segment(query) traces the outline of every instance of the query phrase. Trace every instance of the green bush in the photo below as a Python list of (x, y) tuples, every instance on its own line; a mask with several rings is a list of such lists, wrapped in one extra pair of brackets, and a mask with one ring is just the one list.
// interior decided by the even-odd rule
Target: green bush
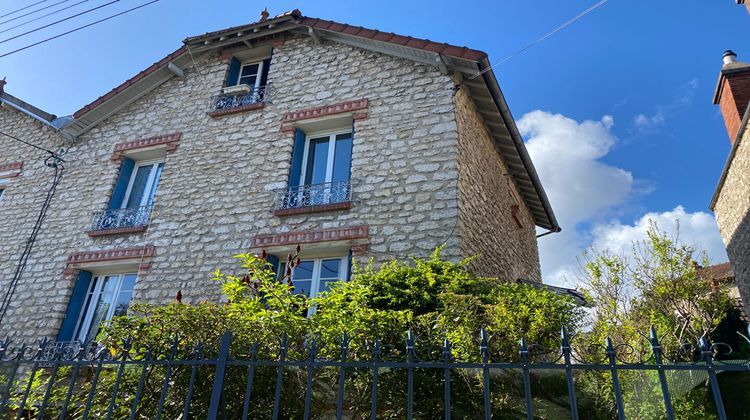
[[(232, 331), (232, 358), (249, 358), (255, 344), (258, 359), (277, 359), (281, 336), (286, 336), (289, 359), (303, 360), (307, 355), (306, 345), (315, 339), (319, 358), (340, 358), (342, 336), (349, 336), (347, 360), (371, 360), (374, 341), (378, 339), (384, 360), (405, 360), (407, 331), (411, 330), (417, 341), (417, 357), (426, 360), (441, 360), (443, 340), (447, 338), (452, 344), (452, 357), (459, 361), (479, 361), (480, 328), (484, 327), (490, 337), (490, 353), (493, 360), (517, 360), (519, 339), (556, 348), (561, 327), (576, 329), (583, 315), (571, 300), (544, 289), (473, 276), (466, 268), (467, 260), (456, 264), (442, 259), (438, 248), (429, 258), (356, 267), (351, 281), (334, 284), (330, 291), (313, 300), (295, 293), (289, 281), (278, 281), (266, 260), (249, 254), (237, 256), (243, 267), (238, 276), (216, 270), (213, 278), (222, 284), (227, 303), (206, 302), (194, 305), (175, 302), (169, 305), (133, 304), (129, 316), (115, 318), (100, 334), (99, 341), (114, 358), (127, 352), (134, 358), (191, 358), (196, 344), (201, 343), (201, 357), (216, 358), (220, 338), (225, 331)], [(82, 368), (72, 394), (71, 417), (81, 416), (89, 396), (93, 404), (89, 416), (105, 416), (111, 405), (115, 381), (120, 383), (113, 408), (116, 418), (127, 416), (142, 377), (143, 383), (138, 418), (152, 418), (161, 400), (164, 418), (179, 418), (191, 381), (194, 377), (192, 416), (204, 416), (209, 405), (214, 368), (206, 365), (193, 370), (190, 366), (151, 366), (129, 365), (121, 370), (110, 367), (100, 370), (95, 390), (91, 391), (91, 376), (97, 375), (96, 368)], [(482, 373), (463, 369), (452, 372), (453, 416), (470, 418), (482, 411)], [(425, 419), (442, 416), (443, 371), (417, 369), (414, 375), (415, 415)], [(379, 418), (404, 418), (406, 371), (382, 368), (379, 379)], [(493, 409), (513, 417), (523, 415), (523, 388), (517, 372), (496, 373), (492, 381)], [(348, 369), (346, 375), (346, 412), (353, 418), (369, 417), (372, 370)], [(48, 414), (58, 413), (70, 385), (70, 368), (60, 369), (50, 383), (51, 371), (36, 376), (26, 410), (38, 406), (51, 382)], [(303, 408), (307, 371), (305, 367), (285, 369), (281, 408), (283, 418), (299, 418)], [(258, 367), (255, 371), (250, 418), (268, 418), (272, 409), (277, 370), (272, 367)], [(335, 408), (339, 370), (331, 368), (315, 370), (313, 416), (329, 415)], [(247, 367), (230, 367), (227, 372), (224, 403), (229, 418), (239, 418), (244, 402)], [(168, 393), (162, 394), (168, 368)], [(565, 408), (565, 398), (551, 404)], [(315, 311), (309, 318), (306, 311), (313, 306)]]

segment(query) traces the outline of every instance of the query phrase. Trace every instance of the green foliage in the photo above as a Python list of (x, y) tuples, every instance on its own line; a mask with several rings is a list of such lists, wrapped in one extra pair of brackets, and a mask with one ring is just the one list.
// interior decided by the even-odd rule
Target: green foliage
[[(213, 278), (220, 283), (228, 302), (190, 305), (177, 302), (167, 305), (134, 304), (128, 316), (115, 318), (98, 337), (101, 344), (117, 358), (126, 350), (136, 359), (146, 357), (191, 359), (195, 343), (202, 343), (201, 356), (211, 358), (217, 355), (220, 336), (226, 331), (233, 332), (232, 357), (250, 358), (250, 349), (257, 343), (257, 358), (274, 359), (278, 356), (280, 336), (288, 337), (288, 359), (303, 360), (307, 355), (304, 347), (314, 338), (321, 358), (339, 358), (343, 334), (350, 338), (347, 360), (371, 360), (374, 340), (380, 341), (383, 360), (404, 360), (406, 332), (412, 330), (417, 338), (417, 355), (423, 359), (441, 360), (443, 339), (450, 339), (453, 359), (460, 361), (479, 361), (479, 330), (485, 326), (491, 337), (491, 353), (494, 360), (509, 360), (518, 358), (518, 342), (521, 338), (555, 347), (561, 327), (577, 328), (582, 312), (568, 299), (546, 290), (474, 276), (466, 268), (467, 260), (457, 264), (441, 259), (439, 248), (428, 258), (389, 262), (377, 268), (371, 263), (362, 268), (355, 267), (352, 281), (334, 284), (330, 291), (313, 300), (295, 293), (288, 281), (278, 281), (266, 260), (247, 254), (237, 256), (242, 265), (240, 276), (217, 270)], [(115, 415), (128, 413), (141, 378), (145, 378), (138, 418), (155, 417), (166, 375), (166, 365), (129, 365), (122, 370)], [(442, 370), (415, 370), (415, 415), (425, 419), (442, 416)], [(482, 382), (480, 372), (460, 370), (453, 381), (454, 417), (473, 418), (481, 409)], [(405, 414), (405, 370), (383, 369), (379, 378), (380, 418), (402, 418)], [(348, 369), (346, 382), (347, 412), (353, 417), (369, 417), (372, 370)], [(492, 379), (492, 393), (495, 410), (523, 415), (523, 393), (517, 372), (508, 371)], [(189, 365), (170, 367), (168, 395), (163, 398), (164, 418), (179, 418), (193, 372)], [(251, 409), (251, 418), (269, 418), (277, 369), (259, 366), (255, 371)], [(301, 413), (307, 374), (305, 367), (284, 370), (283, 418), (297, 418)], [(316, 369), (314, 383), (313, 416), (329, 415), (337, 393), (338, 369)], [(247, 370), (243, 367), (229, 367), (225, 387), (226, 407), (229, 418), (237, 418), (242, 408)], [(119, 373), (115, 367), (99, 371), (99, 380), (92, 396), (92, 415), (104, 416), (112, 400), (112, 392)], [(196, 368), (192, 415), (205, 416), (213, 378), (213, 366)], [(84, 368), (73, 393), (74, 417), (81, 415), (95, 368)], [(54, 382), (50, 406), (59, 408), (65, 396), (70, 372), (60, 372)], [(26, 409), (39, 404), (49, 383), (49, 372), (36, 378)], [(313, 316), (307, 317), (308, 308), (314, 308)], [(556, 401), (553, 406), (565, 407)]]
[[(676, 237), (670, 237), (652, 222), (645, 240), (633, 244), (633, 258), (595, 250), (585, 256), (582, 284), (589, 299), (594, 305), (589, 329), (580, 339), (580, 345), (602, 344), (607, 336), (611, 337), (613, 342), (630, 346), (619, 350), (619, 358), (634, 362), (648, 360), (653, 352), (644, 336), (652, 325), (655, 329), (665, 354), (673, 360), (685, 360), (695, 356), (680, 351), (681, 345), (688, 343), (697, 344), (701, 337), (710, 338), (730, 310), (731, 302), (726, 290), (715, 287), (699, 275), (697, 260), (703, 265), (709, 265), (707, 258), (694, 247), (683, 243)], [(620, 373), (627, 418), (661, 418), (664, 409), (658, 380), (653, 372), (628, 371)], [(673, 372), (675, 383), (692, 385), (672, 394), (675, 411), (679, 418), (712, 418), (713, 412), (706, 384), (683, 372)], [(615, 417), (611, 378), (607, 372), (586, 372), (582, 378), (582, 386), (591, 398), (592, 409), (603, 417)]]

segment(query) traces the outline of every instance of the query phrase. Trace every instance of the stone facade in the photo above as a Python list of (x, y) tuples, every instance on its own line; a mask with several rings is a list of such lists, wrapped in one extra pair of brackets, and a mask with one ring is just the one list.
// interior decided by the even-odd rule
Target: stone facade
[[(460, 90), (454, 99), (452, 78), (435, 67), (334, 42), (317, 43), (305, 36), (290, 36), (274, 44), (268, 81), (273, 88), (272, 100), (256, 109), (223, 115), (209, 115), (209, 99), (221, 91), (227, 72), (230, 56), (215, 54), (197, 60), (180, 78), (172, 78), (85, 133), (69, 148), (64, 176), (0, 334), (21, 331), (25, 338), (57, 334), (74, 286), (77, 266), (86, 255), (120, 255), (110, 250), (148, 250), (148, 260), (117, 260), (139, 273), (133, 300), (167, 304), (180, 289), (185, 303), (221, 299), (218, 284), (211, 282), (211, 273), (218, 267), (232, 270), (236, 265), (233, 255), (253, 249), (253, 239), (294, 232), (318, 231), (355, 232), (356, 236), (341, 236), (356, 259), (379, 262), (408, 255), (426, 256), (438, 245), (446, 244), (444, 255), (453, 259), (479, 254), (472, 266), (479, 273), (508, 279), (540, 277), (533, 221), (492, 142), (469, 98)], [(350, 208), (323, 212), (275, 216), (272, 210), (275, 190), (287, 187), (294, 136), (283, 124), (294, 123), (283, 117), (297, 111), (364, 100), (367, 106), (352, 118), (354, 129), (351, 175), (353, 200)], [(149, 225), (145, 231), (115, 235), (87, 235), (92, 212), (105, 210), (118, 176), (124, 145), (159, 143), (151, 139), (180, 133), (178, 141), (164, 153), (164, 165)], [(3, 160), (26, 160), (22, 175), (0, 204), (0, 272), (3, 281), (11, 277), (19, 253), (51, 175), (27, 149), (13, 143)], [(54, 133), (20, 114), (0, 109), (0, 126), (42, 144), (58, 146)], [(104, 271), (107, 261), (97, 261)]]
[(458, 149), (459, 196), (459, 212), (458, 227), (461, 255), (478, 256), (470, 265), (478, 274), (495, 277), (508, 281), (523, 279), (540, 281), (541, 277), (534, 222), (526, 205), (521, 199), (515, 183), (510, 175), (473, 103), (465, 91), (459, 90), (455, 96), (456, 118), (459, 136)]
[(735, 274), (735, 279), (744, 303), (746, 313), (750, 313), (750, 137), (750, 127), (745, 127), (742, 137), (736, 140), (734, 154), (728, 165), (724, 182), (717, 194), (713, 209)]

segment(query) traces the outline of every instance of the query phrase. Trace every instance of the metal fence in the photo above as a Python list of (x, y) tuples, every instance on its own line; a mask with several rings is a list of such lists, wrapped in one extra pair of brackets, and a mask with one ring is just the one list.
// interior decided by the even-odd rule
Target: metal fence
[[(432, 417), (451, 418), (457, 405), (454, 401), (467, 386), (460, 376), (468, 372), (477, 380), (479, 392), (469, 395), (476, 410), (470, 418), (514, 418), (497, 412), (495, 383), (509, 378), (499, 373), (513, 373), (517, 381), (520, 418), (558, 418), (555, 414), (540, 415), (532, 389), (535, 376), (545, 372), (559, 374), (569, 418), (579, 418), (575, 375), (582, 372), (605, 372), (612, 388), (617, 418), (624, 419), (626, 413), (620, 381), (625, 372), (647, 372), (658, 383), (659, 405), (667, 419), (676, 418), (672, 400), (676, 388), (675, 375), (681, 372), (691, 374), (687, 389), (702, 381), (709, 388), (718, 418), (727, 419), (717, 376), (726, 372), (750, 372), (750, 360), (721, 360), (716, 357), (731, 352), (727, 345), (703, 340), (693, 346), (682, 346), (679, 352), (694, 359), (682, 362), (668, 357), (652, 328), (650, 336), (645, 338), (651, 353), (646, 360), (632, 361), (633, 349), (627, 345), (616, 345), (608, 339), (598, 350), (572, 348), (571, 337), (563, 329), (558, 348), (548, 349), (521, 340), (515, 361), (492, 360), (490, 339), (483, 330), (479, 338), (475, 362), (454, 361), (454, 349), (448, 339), (434, 352), (431, 360), (420, 359), (418, 341), (410, 332), (401, 350), (404, 357), (396, 360), (389, 358), (379, 342), (373, 341), (367, 352), (350, 353), (351, 338), (346, 335), (333, 347), (338, 356), (323, 356), (316, 340), (310, 339), (293, 345), (283, 336), (273, 348), (264, 349), (256, 342), (243, 349), (243, 343), (228, 332), (210, 346), (202, 344), (187, 346), (176, 337), (159, 353), (147, 348), (134, 348), (126, 341), (116, 353), (92, 343), (84, 346), (74, 343), (60, 345), (42, 339), (33, 347), (22, 345), (15, 347), (7, 340), (0, 344), (0, 418), (193, 418), (366, 418), (380, 418), (385, 406), (403, 406), (396, 418), (428, 418), (414, 406), (422, 396), (431, 395)], [(354, 415), (353, 397), (365, 402), (367, 414)], [(366, 388), (349, 389), (347, 380), (354, 376), (367, 384)], [(420, 375), (432, 378), (433, 389), (424, 389)], [(600, 360), (582, 361), (584, 355), (601, 354)], [(328, 369), (327, 383), (322, 383), (317, 372)], [(292, 385), (300, 392), (289, 393), (284, 387)], [(320, 399), (316, 392), (324, 393), (327, 398)], [(393, 395), (401, 395), (402, 401), (396, 401)]]
[(111, 209), (94, 212), (92, 216), (92, 220), (89, 231), (94, 232), (104, 230), (128, 228), (143, 226), (147, 225), (152, 212), (153, 206), (149, 205), (145, 206), (117, 209)]

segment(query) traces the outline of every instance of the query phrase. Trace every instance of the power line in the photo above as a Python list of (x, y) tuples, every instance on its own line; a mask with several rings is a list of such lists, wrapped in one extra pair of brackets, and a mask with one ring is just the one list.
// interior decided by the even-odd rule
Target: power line
[(26, 13), (18, 16), (13, 17), (5, 21), (1, 22), (0, 21), (0, 25), (11, 22), (20, 18), (42, 11), (60, 4), (67, 2), (71, 0), (62, 0), (58, 2), (47, 6), (45, 6), (40, 8)]
[(0, 15), (0, 19), (1, 18), (11, 15), (29, 8), (42, 3), (46, 2), (48, 0), (42, 0), (37, 2), (21, 8), (15, 10), (2, 15)]
[(26, 145), (37, 149), (45, 152), (49, 154), (64, 163), (64, 160), (54, 152), (29, 142), (21, 139), (15, 136), (8, 134), (4, 132), (0, 131), (0, 135), (2, 135), (22, 143)]
[(16, 25), (0, 31), (0, 33), (4, 33), (17, 28), (39, 20), (44, 18), (74, 7), (91, 0), (81, 0), (81, 1), (57, 10), (29, 20), (25, 22)]
[(118, 2), (121, 0), (113, 0), (109, 2), (67, 17), (36, 28), (31, 30), (11, 37), (3, 40), (0, 40), (0, 44), (13, 40), (18, 38), (38, 31), (69, 20), (113, 4)]
[(528, 49), (536, 45), (562, 30), (593, 11), (608, 2), (608, 0), (601, 0), (585, 10), (540, 38), (528, 44), (522, 48), (500, 61), (470, 77), (470, 79), (476, 78), (493, 69), (493, 68), (506, 62), (522, 53)]
[(9, 52), (0, 55), (0, 58), (2, 58), (33, 47), (64, 36), (114, 18), (136, 10), (157, 2), (160, 0), (152, 0), (148, 2), (124, 11), (93, 22), (45, 39), (25, 46)]

